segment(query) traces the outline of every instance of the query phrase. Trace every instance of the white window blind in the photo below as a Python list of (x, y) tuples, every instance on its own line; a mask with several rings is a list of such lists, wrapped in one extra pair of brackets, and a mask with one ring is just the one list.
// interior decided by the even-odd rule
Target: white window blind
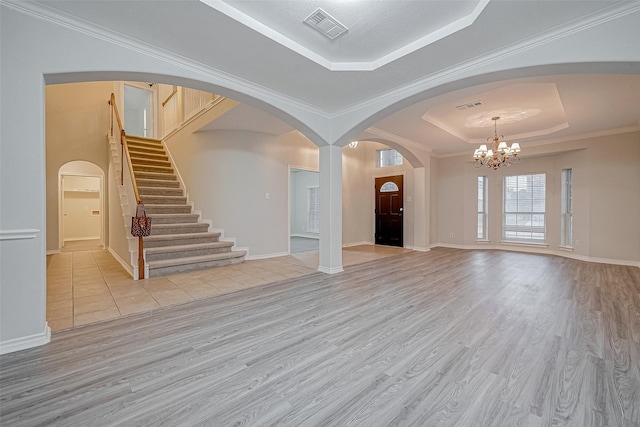
[(572, 216), (573, 212), (572, 207), (572, 169), (565, 169), (562, 171), (561, 206), (561, 246), (572, 246), (573, 242), (572, 235)]
[(488, 235), (487, 230), (487, 176), (478, 176), (477, 183), (477, 191), (478, 203), (477, 214), (478, 218), (477, 227), (477, 239), (486, 240)]
[(546, 239), (546, 174), (529, 174), (531, 175), (504, 176), (503, 199), (503, 240), (508, 241), (538, 243), (544, 243)]

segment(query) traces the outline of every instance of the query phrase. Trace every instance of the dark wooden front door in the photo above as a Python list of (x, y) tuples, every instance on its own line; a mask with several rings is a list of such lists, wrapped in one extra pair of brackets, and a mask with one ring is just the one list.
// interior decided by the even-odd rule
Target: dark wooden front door
[(376, 197), (375, 216), (376, 220), (375, 237), (375, 244), (395, 246), (403, 247), (403, 175), (389, 177), (375, 178), (375, 193)]

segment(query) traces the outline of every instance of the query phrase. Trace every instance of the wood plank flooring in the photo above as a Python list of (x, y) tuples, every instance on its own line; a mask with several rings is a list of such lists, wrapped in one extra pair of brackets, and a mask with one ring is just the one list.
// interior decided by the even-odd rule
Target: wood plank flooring
[(338, 275), (315, 274), (55, 334), (50, 345), (0, 357), (0, 424), (10, 426), (58, 425), (63, 426), (151, 425), (210, 426), (386, 426), (390, 425), (437, 426), (640, 426), (640, 268), (588, 263), (558, 257), (495, 251), (469, 251), (440, 248), (427, 253), (410, 253), (350, 267)]

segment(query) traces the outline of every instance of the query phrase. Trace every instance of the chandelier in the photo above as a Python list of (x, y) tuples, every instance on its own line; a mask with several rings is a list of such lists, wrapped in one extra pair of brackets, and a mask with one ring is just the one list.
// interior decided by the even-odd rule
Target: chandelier
[(477, 168), (484, 166), (497, 170), (499, 168), (505, 166), (507, 167), (513, 164), (517, 164), (520, 160), (517, 156), (520, 151), (520, 147), (518, 143), (512, 143), (511, 147), (507, 147), (507, 142), (503, 140), (503, 135), (497, 136), (497, 121), (501, 117), (494, 117), (491, 119), (494, 123), (494, 137), (488, 137), (486, 140), (493, 144), (492, 149), (487, 150), (487, 145), (483, 144), (477, 149), (475, 151), (473, 156), (474, 160), (474, 166)]

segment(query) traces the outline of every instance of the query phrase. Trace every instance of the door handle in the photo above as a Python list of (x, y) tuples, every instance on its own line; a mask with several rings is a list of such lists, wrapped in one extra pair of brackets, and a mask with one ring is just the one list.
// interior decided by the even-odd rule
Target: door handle
[(398, 210), (401, 212), (403, 212), (403, 207), (402, 207)]

